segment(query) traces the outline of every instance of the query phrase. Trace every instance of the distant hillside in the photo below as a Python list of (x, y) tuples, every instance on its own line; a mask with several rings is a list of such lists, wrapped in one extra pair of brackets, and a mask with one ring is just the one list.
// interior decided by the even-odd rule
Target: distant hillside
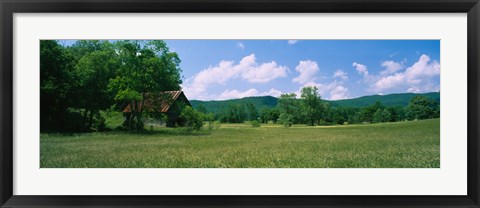
[(247, 103), (251, 103), (255, 106), (257, 110), (259, 110), (265, 107), (267, 107), (271, 108), (276, 106), (278, 98), (277, 98), (270, 96), (263, 96), (259, 97), (247, 97), (239, 99), (235, 99), (219, 101), (205, 101), (191, 100), (190, 103), (191, 103), (193, 108), (195, 108), (202, 104), (205, 106), (208, 112), (216, 112), (221, 109), (224, 108), (228, 107), (228, 105), (233, 104), (239, 104), (246, 105)]
[[(385, 106), (407, 106), (410, 99), (419, 94), (411, 93), (403, 93), (399, 94), (379, 95), (364, 96), (357, 98), (333, 101), (329, 101), (332, 107), (362, 107), (370, 105), (374, 103), (378, 100)], [(431, 98), (440, 103), (440, 92), (432, 92), (430, 93), (420, 94)]]
[[(379, 101), (386, 106), (407, 106), (410, 99), (416, 95), (423, 95), (431, 98), (440, 103), (440, 92), (432, 92), (430, 93), (419, 94), (411, 93), (406, 93), (383, 95), (373, 95), (350, 99), (332, 101), (328, 101), (331, 107), (362, 107), (367, 106)], [(231, 104), (245, 104), (250, 103), (254, 104), (258, 111), (259, 110), (265, 107), (276, 107), (278, 98), (270, 96), (263, 96), (259, 97), (248, 97), (239, 99), (235, 99), (219, 101), (207, 101), (191, 100), (190, 102), (195, 109), (200, 105), (204, 105), (208, 112), (216, 112), (223, 108), (224, 108)]]

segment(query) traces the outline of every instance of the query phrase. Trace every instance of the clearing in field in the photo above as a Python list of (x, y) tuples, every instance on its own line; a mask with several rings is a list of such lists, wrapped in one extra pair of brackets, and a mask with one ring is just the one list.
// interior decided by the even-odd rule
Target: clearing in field
[(192, 133), (181, 133), (180, 129), (160, 128), (144, 134), (133, 134), (122, 132), (100, 133), (89, 133), (69, 135), (55, 134), (41, 134), (41, 168), (440, 168), (440, 119), (434, 119), (417, 121), (356, 125), (318, 126), (295, 125), (289, 128), (273, 124), (263, 125), (259, 128), (254, 128), (249, 124), (224, 124), (218, 129), (210, 131), (206, 130)]

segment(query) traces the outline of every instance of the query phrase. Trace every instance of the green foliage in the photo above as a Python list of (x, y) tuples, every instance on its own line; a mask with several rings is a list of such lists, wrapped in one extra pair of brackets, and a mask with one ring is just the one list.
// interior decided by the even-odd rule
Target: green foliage
[(195, 108), (196, 110), (199, 105), (204, 105), (207, 111), (208, 112), (219, 113), (222, 109), (226, 109), (230, 104), (238, 104), (245, 105), (245, 107), (247, 103), (252, 103), (255, 107), (257, 109), (261, 109), (266, 107), (271, 108), (276, 106), (277, 104), (277, 98), (270, 96), (260, 96), (258, 97), (248, 97), (237, 99), (226, 100), (218, 101), (208, 101), (190, 100), (191, 105)]
[(193, 108), (199, 112), (206, 114), (207, 114), (208, 111), (207, 110), (205, 106), (206, 105), (200, 104), (195, 107)]
[[(400, 94), (379, 95), (375, 95), (363, 96), (358, 98), (339, 100), (333, 101), (329, 101), (332, 107), (365, 107), (371, 105), (377, 101), (381, 102), (385, 106), (400, 106), (404, 107), (408, 105), (409, 101), (418, 94), (412, 93), (398, 93)], [(440, 102), (440, 92), (431, 92), (427, 93), (421, 95), (426, 96), (436, 101), (436, 102)]]
[(278, 119), (278, 122), (284, 125), (284, 127), (291, 127), (293, 123), (293, 116), (289, 114), (285, 113), (281, 113)]
[[(208, 125), (208, 129), (211, 130), (214, 128), (215, 117), (213, 113), (206, 113), (208, 114), (204, 114), (205, 121), (207, 121)], [(201, 113), (200, 110), (199, 112)]]
[[(63, 47), (58, 44), (57, 41), (49, 40), (41, 40), (40, 44), (40, 125), (41, 131), (62, 131), (83, 130), (83, 126), (80, 124), (70, 124), (66, 125), (64, 122), (71, 116), (74, 116), (66, 110), (76, 101), (73, 100), (71, 90), (75, 82), (73, 76), (73, 65), (71, 62), (72, 58)], [(80, 119), (74, 122), (81, 121)], [(77, 125), (80, 127), (75, 127)]]
[(314, 125), (314, 122), (318, 121), (321, 117), (322, 115), (325, 111), (325, 107), (322, 103), (320, 96), (317, 91), (318, 91), (318, 87), (312, 86), (314, 87), (305, 87), (301, 89), (302, 109), (305, 116), (305, 119), (308, 120), (308, 124), (312, 126)]
[(406, 109), (407, 118), (410, 120), (418, 119), (419, 120), (423, 119), (438, 118), (440, 113), (440, 109), (439, 104), (435, 101), (425, 96), (417, 95), (410, 100), (409, 104)]
[(126, 126), (130, 129), (138, 129), (142, 119), (144, 111), (155, 110), (159, 108), (138, 108), (138, 106), (143, 106), (148, 94), (148, 99), (155, 100), (160, 100), (162, 95), (154, 92), (159, 92), (173, 90), (180, 90), (181, 78), (179, 65), (180, 61), (177, 54), (170, 51), (164, 42), (159, 40), (151, 41), (128, 41), (115, 41), (116, 51), (120, 64), (116, 77), (109, 82), (109, 90), (115, 94), (115, 98), (118, 103), (134, 103), (130, 117), (127, 121)]
[(216, 130), (220, 128), (221, 126), (221, 122), (219, 121), (214, 121), (213, 124), (213, 129), (217, 129)]
[(245, 120), (247, 116), (244, 106), (240, 104), (230, 104), (228, 107), (221, 112), (220, 113), (220, 120), (221, 122), (232, 123), (243, 123)]
[(195, 111), (192, 107), (188, 106), (186, 106), (181, 113), (180, 117), (184, 120), (185, 120), (185, 125), (186, 129), (190, 131), (195, 130), (197, 131), (200, 130), (203, 125), (204, 125), (205, 115), (199, 112)]
[(377, 111), (375, 111), (374, 115), (373, 113), (372, 123), (376, 123), (383, 122), (382, 113), (383, 111), (381, 109), (377, 109)]
[[(112, 43), (108, 41), (90, 40), (81, 40), (68, 47), (60, 46), (57, 41), (44, 40), (40, 41), (40, 63), (41, 131), (88, 131), (106, 128), (107, 121), (98, 123), (102, 117), (99, 116), (100, 111), (106, 110), (115, 105), (115, 110), (120, 110), (128, 104), (135, 103), (131, 113), (125, 121), (127, 129), (143, 131), (143, 114), (149, 113), (153, 116), (155, 112), (145, 112), (148, 110), (138, 108), (145, 100), (147, 92), (155, 96), (155, 92), (174, 90), (179, 90), (181, 82), (181, 70), (179, 66), (180, 60), (177, 54), (170, 52), (165, 42), (156, 40), (148, 41), (116, 41)], [(69, 113), (77, 117), (79, 113), (81, 118), (76, 119), (74, 124), (64, 125)]]
[(249, 102), (246, 106), (247, 106), (247, 114), (248, 120), (253, 121), (253, 120), (257, 120), (259, 116), (258, 112), (256, 108), (253, 104)]
[(250, 122), (251, 126), (257, 128), (257, 127), (261, 127), (261, 125), (259, 121), (257, 120), (253, 120), (251, 121)]

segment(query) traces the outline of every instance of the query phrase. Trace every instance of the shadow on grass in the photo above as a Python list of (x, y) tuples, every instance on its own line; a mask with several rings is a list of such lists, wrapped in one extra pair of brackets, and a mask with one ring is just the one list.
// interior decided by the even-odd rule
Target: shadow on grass
[(40, 132), (43, 134), (53, 136), (67, 136), (71, 137), (91, 134), (92, 135), (98, 134), (107, 135), (116, 135), (120, 134), (125, 135), (167, 135), (190, 136), (200, 136), (211, 135), (212, 131), (203, 129), (198, 131), (194, 130), (190, 130), (185, 128), (162, 128), (160, 129), (138, 131), (114, 130), (105, 131), (99, 132)]

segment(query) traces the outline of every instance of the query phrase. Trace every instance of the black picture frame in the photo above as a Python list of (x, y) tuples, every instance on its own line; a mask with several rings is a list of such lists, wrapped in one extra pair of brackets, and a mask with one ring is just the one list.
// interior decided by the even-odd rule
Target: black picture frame
[[(480, 148), (479, 143), (480, 134), (479, 121), (480, 75), (479, 71), (480, 49), (479, 35), (480, 5), (478, 0), (337, 0), (182, 0), (87, 0), (83, 1), (51, 0), (0, 0), (1, 21), (0, 62), (1, 66), (0, 95), (0, 114), (1, 118), (0, 135), (0, 207), (189, 207), (373, 207), (480, 207), (479, 181), (479, 152)], [(272, 13), (315, 13), (319, 12), (340, 13), (467, 13), (468, 37), (468, 161), (468, 194), (464, 196), (327, 196), (174, 196), (37, 196), (13, 195), (13, 115), (13, 17), (14, 13), (158, 13), (196, 13), (201, 12), (226, 13), (255, 13), (259, 12)]]

